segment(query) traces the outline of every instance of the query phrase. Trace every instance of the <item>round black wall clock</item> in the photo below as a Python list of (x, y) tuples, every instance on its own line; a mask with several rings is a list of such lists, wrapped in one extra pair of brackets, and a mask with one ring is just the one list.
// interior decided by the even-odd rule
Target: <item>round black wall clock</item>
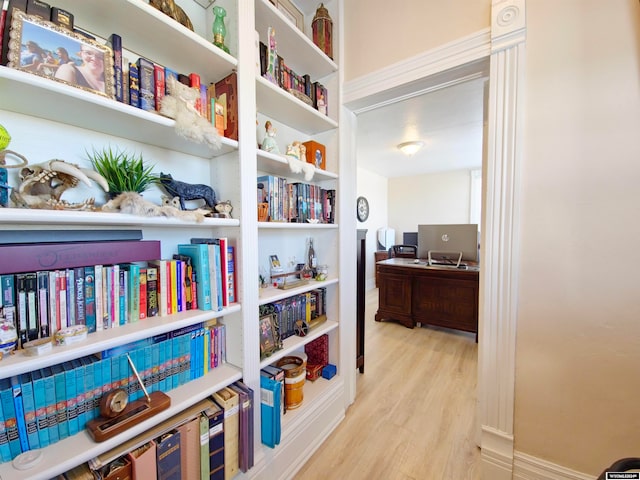
[(361, 196), (357, 198), (357, 219), (361, 222), (366, 221), (369, 215), (369, 206), (368, 201), (365, 197)]

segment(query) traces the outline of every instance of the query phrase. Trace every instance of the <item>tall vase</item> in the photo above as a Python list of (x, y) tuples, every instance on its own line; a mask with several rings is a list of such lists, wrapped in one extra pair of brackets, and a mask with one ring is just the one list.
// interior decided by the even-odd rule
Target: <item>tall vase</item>
[(226, 28), (224, 22), (224, 18), (226, 15), (226, 10), (222, 7), (216, 6), (212, 9), (215, 16), (212, 28), (213, 34), (213, 43), (227, 53), (230, 53), (228, 48), (224, 43), (225, 38), (226, 34)]

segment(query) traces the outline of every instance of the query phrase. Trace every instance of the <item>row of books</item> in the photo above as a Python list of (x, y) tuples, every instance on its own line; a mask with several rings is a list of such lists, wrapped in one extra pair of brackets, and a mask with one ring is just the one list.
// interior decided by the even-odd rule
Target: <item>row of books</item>
[(200, 243), (179, 245), (173, 259), (155, 259), (124, 263), (81, 265), (88, 260), (145, 258), (160, 253), (159, 241), (96, 242), (18, 245), (0, 245), (0, 260), (8, 259), (3, 264), (3, 271), (44, 266), (38, 259), (47, 259), (45, 263), (51, 265), (51, 257), (66, 268), (0, 274), (0, 320), (15, 327), (17, 334), (17, 347), (21, 348), (26, 342), (51, 336), (58, 331), (71, 325), (85, 325), (90, 333), (116, 327), (159, 315), (164, 316), (194, 309), (218, 311), (236, 301), (235, 249), (226, 238), (212, 239), (192, 239)]
[(138, 371), (148, 392), (170, 390), (202, 376), (216, 365), (224, 362), (226, 353), (224, 325), (198, 325), (160, 335), (131, 345), (129, 349), (106, 351), (99, 354), (83, 357), (9, 378), (0, 379), (0, 458), (3, 462), (11, 460), (21, 453), (47, 446), (83, 430), (87, 422), (97, 417), (102, 396), (113, 389), (122, 388), (128, 392), (130, 401), (143, 397), (144, 393), (129, 365), (128, 355)]
[(253, 425), (254, 411), (254, 391), (241, 381), (237, 381), (195, 405), (186, 416), (174, 417), (162, 423), (172, 426), (163, 428), (140, 446), (140, 438), (145, 438), (148, 434), (144, 433), (128, 442), (136, 447), (105, 465), (90, 462), (76, 467), (59, 478), (113, 478), (139, 478), (165, 480), (181, 479), (186, 480), (231, 480), (239, 471), (246, 472), (254, 465)]
[(311, 220), (321, 223), (333, 224), (335, 220), (335, 211), (336, 193), (335, 189), (324, 189), (317, 185), (299, 182), (288, 182), (286, 178), (272, 175), (262, 175), (257, 178), (257, 203), (268, 203), (268, 221), (280, 222), (305, 223)]
[[(322, 287), (311, 291), (296, 295), (261, 306), (261, 314), (273, 312), (276, 316), (276, 334), (280, 340), (279, 344), (285, 339), (295, 335), (305, 335), (313, 320), (321, 317), (326, 316), (326, 288)], [(300, 325), (306, 325), (301, 329)]]
[(287, 91), (322, 113), (328, 116), (328, 104), (327, 89), (320, 82), (313, 82), (308, 74), (300, 75), (294, 71), (287, 65), (281, 56), (276, 54), (274, 65), (274, 71), (272, 75), (268, 72), (269, 54), (267, 45), (260, 41), (259, 44), (260, 75), (270, 81)]

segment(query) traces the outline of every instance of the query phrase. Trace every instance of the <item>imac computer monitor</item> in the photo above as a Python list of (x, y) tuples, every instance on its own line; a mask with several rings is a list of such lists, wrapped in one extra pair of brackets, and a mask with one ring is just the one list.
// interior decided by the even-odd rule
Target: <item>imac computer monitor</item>
[(478, 247), (479, 247), (478, 236), (478, 224), (441, 224), (439, 225), (418, 225), (418, 257), (422, 259), (431, 259), (433, 263), (450, 264), (455, 264), (459, 261), (464, 262), (479, 262)]

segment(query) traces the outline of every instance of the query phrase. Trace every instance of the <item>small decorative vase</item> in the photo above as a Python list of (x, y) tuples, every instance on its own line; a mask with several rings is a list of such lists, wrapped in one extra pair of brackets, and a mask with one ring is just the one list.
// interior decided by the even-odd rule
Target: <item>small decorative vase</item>
[(212, 9), (215, 16), (212, 28), (213, 34), (213, 44), (220, 48), (227, 53), (230, 53), (228, 48), (224, 43), (225, 38), (226, 34), (226, 28), (224, 22), (224, 18), (226, 15), (226, 10), (222, 7), (216, 6)]
[(333, 40), (332, 29), (333, 25), (332, 20), (326, 7), (321, 3), (316, 12), (312, 21), (313, 43), (321, 49), (329, 58), (333, 59), (333, 51), (332, 44)]

